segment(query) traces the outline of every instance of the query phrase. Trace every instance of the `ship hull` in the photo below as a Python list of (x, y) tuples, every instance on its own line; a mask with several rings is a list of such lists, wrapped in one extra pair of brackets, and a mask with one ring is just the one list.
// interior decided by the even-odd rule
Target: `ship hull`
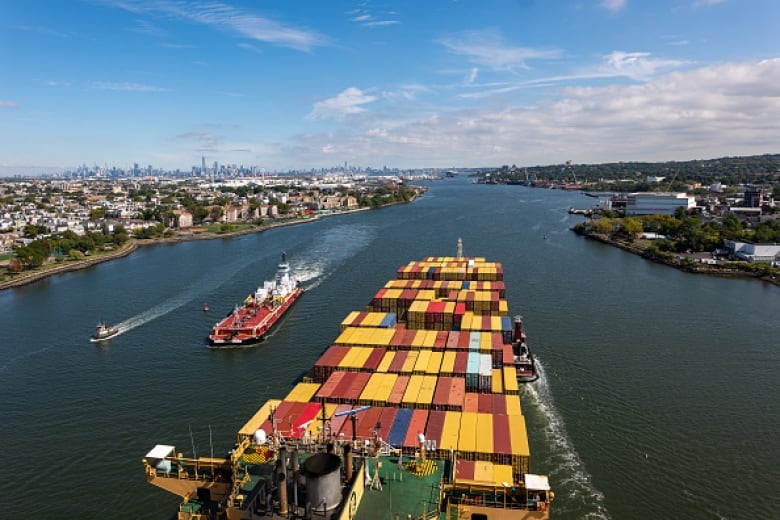
[(266, 305), (256, 306), (252, 304), (245, 305), (229, 315), (215, 326), (209, 336), (209, 348), (216, 349), (243, 348), (257, 346), (273, 328), (283, 316), (287, 312), (303, 293), (303, 289), (297, 288), (275, 307), (270, 308)]

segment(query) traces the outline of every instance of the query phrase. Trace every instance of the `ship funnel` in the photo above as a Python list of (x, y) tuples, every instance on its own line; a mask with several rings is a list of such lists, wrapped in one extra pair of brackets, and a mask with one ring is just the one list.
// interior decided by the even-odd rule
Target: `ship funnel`
[(313, 509), (329, 511), (337, 507), (341, 501), (341, 485), (340, 472), (341, 460), (337, 455), (330, 453), (317, 453), (303, 462), (303, 472), (306, 477), (306, 483), (307, 495)]
[(514, 341), (524, 341), (523, 323), (523, 319), (521, 315), (517, 315), (513, 317), (514, 325)]

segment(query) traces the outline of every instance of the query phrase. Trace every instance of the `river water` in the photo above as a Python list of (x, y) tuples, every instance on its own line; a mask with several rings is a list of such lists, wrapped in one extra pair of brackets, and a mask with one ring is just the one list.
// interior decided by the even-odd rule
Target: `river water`
[[(234, 445), (235, 433), (266, 398), (281, 398), (338, 334), (339, 323), (351, 310), (361, 310), (402, 264), (428, 256), (453, 256), (460, 236), (465, 254), (503, 263), (511, 314), (523, 314), (529, 341), (543, 368), (541, 380), (525, 388), (522, 396), (532, 451), (532, 471), (549, 474), (556, 494), (553, 518), (776, 518), (780, 509), (780, 351), (780, 288), (753, 281), (686, 274), (575, 235), (568, 229), (582, 218), (566, 214), (569, 207), (589, 207), (594, 201), (577, 193), (519, 187), (476, 185), (460, 178), (432, 183), (430, 191), (412, 204), (324, 219), (317, 222), (232, 238), (145, 247), (124, 258), (0, 293), (0, 419), (0, 440), (3, 450), (0, 480), (5, 518), (170, 518), (180, 500), (146, 483), (140, 458), (157, 443), (173, 444), (188, 455), (222, 455)], [(209, 327), (264, 280), (272, 276), (283, 249), (308, 290), (264, 345), (250, 350), (213, 351), (204, 347)], [(97, 320), (119, 323), (124, 332), (102, 347), (88, 342)], [(207, 301), (212, 312), (201, 311)]]

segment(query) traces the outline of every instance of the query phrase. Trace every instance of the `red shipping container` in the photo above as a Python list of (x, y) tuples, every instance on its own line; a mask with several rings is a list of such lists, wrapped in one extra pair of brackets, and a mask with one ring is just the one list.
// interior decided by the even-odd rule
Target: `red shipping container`
[(359, 412), (356, 414), (357, 422), (357, 433), (359, 438), (373, 438), (375, 429), (382, 412), (382, 407), (373, 407), (363, 412)]
[(329, 422), (328, 426), (329, 426), (332, 438), (337, 439), (339, 438), (339, 434), (344, 424), (348, 419), (348, 415), (343, 415), (336, 418), (335, 414), (347, 411), (353, 408), (351, 405), (340, 404), (336, 409), (333, 416)]
[(451, 409), (457, 411), (462, 411), (466, 392), (466, 382), (464, 377), (453, 377), (451, 380), (451, 385), (449, 403)]
[(462, 460), (460, 459), (456, 461), (456, 467), (455, 476), (456, 480), (474, 480), (474, 471), (475, 461)]
[(381, 362), (383, 357), (386, 352), (386, 348), (375, 348), (370, 354), (363, 366), (363, 369), (371, 372), (375, 372)]
[(454, 350), (458, 348), (459, 341), (461, 332), (457, 331), (452, 331), (448, 333), (446, 348), (449, 350)]
[(499, 414), (493, 413), (493, 452), (500, 455), (512, 455), (508, 417), (504, 414)]
[(320, 388), (316, 395), (317, 399), (321, 398), (330, 399), (334, 394), (336, 388), (341, 382), (346, 372), (340, 371), (334, 371), (327, 380)]
[(426, 440), (434, 441), (437, 447), (440, 445), (446, 413), (445, 411), (432, 410), (429, 415), (425, 433)]
[(371, 376), (371, 374), (366, 372), (360, 372), (358, 373), (354, 373), (354, 377), (352, 377), (352, 382), (347, 391), (347, 393), (344, 397), (349, 400), (354, 404), (356, 404), (367, 383)]
[(506, 415), (507, 412), (506, 407), (506, 399), (504, 394), (483, 394), (486, 395), (490, 395), (492, 398), (492, 413)]
[(419, 434), (422, 433), (424, 434), (428, 418), (429, 410), (419, 409), (414, 409), (407, 431), (406, 437), (401, 447), (415, 448), (419, 447)]
[(445, 348), (448, 338), (448, 331), (438, 331), (436, 339), (434, 345), (434, 349), (441, 350)]
[(463, 412), (472, 412), (476, 413), (479, 412), (479, 394), (472, 392), (466, 392), (465, 395), (463, 405)]
[(437, 381), (432, 404), (438, 409), (446, 410), (449, 404), (449, 402), (453, 378), (446, 376), (440, 376)]
[(409, 352), (410, 351), (405, 350), (397, 351), (395, 356), (388, 369), (388, 373), (400, 373), (401, 370), (408, 356)]
[(485, 394), (479, 394), (478, 401), (478, 412), (487, 414), (491, 413), (492, 408), (493, 404), (493, 394), (483, 393)]
[[(464, 332), (466, 331), (460, 333), (457, 350), (468, 351), (470, 342), (470, 332)], [(465, 374), (465, 367), (463, 372)]]
[(343, 404), (344, 400), (348, 398), (349, 390), (353, 383), (355, 376), (359, 373), (351, 372), (344, 372), (344, 375), (341, 380), (338, 384), (334, 389), (331, 395), (331, 399)]
[[(457, 350), (455, 360), (453, 371), (454, 375), (465, 375), (467, 370), (468, 364), (468, 350)], [(465, 334), (461, 336), (467, 337), (469, 336)]]
[(398, 376), (387, 402), (390, 404), (397, 406), (400, 406), (404, 393), (409, 382), (410, 376)]
[(514, 362), (514, 357), (511, 345), (506, 344), (502, 346), (502, 365), (512, 365)]

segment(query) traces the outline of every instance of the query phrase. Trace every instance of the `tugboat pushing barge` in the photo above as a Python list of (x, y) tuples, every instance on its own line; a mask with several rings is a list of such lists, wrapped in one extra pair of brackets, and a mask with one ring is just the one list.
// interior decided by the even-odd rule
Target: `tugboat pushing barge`
[(462, 256), (453, 257), (428, 257), (399, 268), (396, 277), (377, 293), (365, 311), (351, 312), (341, 324), (341, 333), (322, 354), (309, 373), (284, 398), (267, 400), (238, 432), (234, 447), (226, 457), (187, 458), (172, 445), (159, 444), (147, 453), (143, 461), (147, 482), (182, 497), (177, 520), (288, 518), (347, 520), (402, 519), (547, 520), (553, 496), (547, 476), (531, 473), (529, 444), (521, 405), (513, 344), (524, 344), (521, 327), (513, 326), (508, 314), (501, 264)]
[(276, 279), (269, 281), (265, 281), (263, 285), (257, 289), (253, 295), (248, 296), (241, 307), (236, 306), (234, 310), (214, 326), (209, 336), (209, 343), (211, 348), (225, 348), (254, 345), (260, 342), (273, 326), (302, 294), (304, 290), (299, 287), (298, 281), (290, 275), (290, 266), (286, 258), (286, 254), (282, 253), (281, 260), (278, 265)]

